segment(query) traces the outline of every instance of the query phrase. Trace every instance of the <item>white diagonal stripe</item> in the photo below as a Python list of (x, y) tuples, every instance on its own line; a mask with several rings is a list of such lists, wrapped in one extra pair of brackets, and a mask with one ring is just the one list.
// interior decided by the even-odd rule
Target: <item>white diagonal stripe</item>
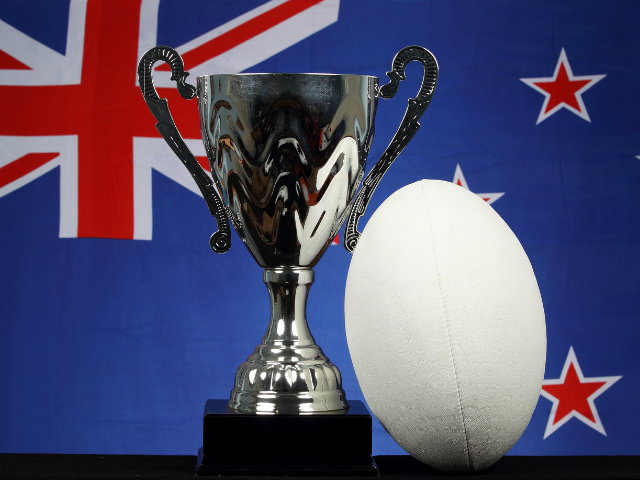
[(66, 54), (62, 55), (54, 50), (28, 36), (0, 19), (0, 49), (7, 53), (33, 70), (18, 70), (4, 69), (0, 70), (0, 85), (34, 86), (39, 85), (66, 85), (77, 84), (81, 82), (87, 0), (72, 0), (70, 4), (69, 20), (67, 34)]
[[(325, 0), (303, 11), (245, 42), (197, 66), (185, 65), (185, 69), (191, 73), (191, 82), (195, 82), (194, 77), (205, 75), (225, 73), (239, 73), (267, 59), (325, 28), (338, 20), (339, 6), (339, 0)], [(183, 54), (222, 34), (260, 14), (285, 2), (278, 0), (268, 3), (215, 29), (208, 33), (176, 49), (179, 53)], [(158, 87), (167, 87), (174, 88), (175, 84), (170, 79), (170, 75), (159, 75), (166, 72), (154, 72), (154, 84)]]

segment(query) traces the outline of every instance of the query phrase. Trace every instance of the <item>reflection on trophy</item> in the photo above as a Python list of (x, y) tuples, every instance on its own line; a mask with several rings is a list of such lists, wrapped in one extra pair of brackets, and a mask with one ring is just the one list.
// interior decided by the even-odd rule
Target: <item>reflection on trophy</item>
[[(264, 277), (271, 299), (271, 319), (266, 333), (254, 352), (238, 369), (227, 409), (234, 413), (297, 414), (344, 413), (349, 407), (341, 382), (340, 372), (316, 344), (307, 324), (306, 313), (307, 296), (314, 279), (313, 268), (325, 252), (346, 220), (344, 242), (346, 249), (353, 252), (359, 236), (357, 224), (382, 176), (419, 128), (418, 120), (429, 104), (437, 83), (438, 69), (434, 56), (421, 46), (406, 47), (395, 56), (389, 84), (379, 89), (377, 77), (356, 75), (312, 74), (248, 74), (199, 76), (196, 87), (187, 84), (182, 60), (176, 51), (160, 45), (148, 51), (141, 59), (138, 68), (139, 82), (145, 101), (158, 121), (157, 128), (196, 181), (218, 225), (218, 231), (212, 235), (210, 243), (214, 252), (225, 253), (230, 246), (230, 222), (259, 265), (264, 268)], [(422, 86), (416, 98), (411, 100), (401, 126), (384, 154), (368, 175), (359, 191), (372, 141), (378, 97), (389, 98), (395, 94), (407, 64), (415, 59), (425, 66)], [(209, 161), (211, 178), (204, 172), (185, 144), (171, 117), (166, 100), (159, 98), (152, 83), (152, 65), (159, 60), (168, 62), (181, 95), (188, 99), (198, 96), (202, 136)]]
[(348, 408), (338, 368), (332, 364), (315, 343), (307, 325), (305, 310), (308, 292), (314, 279), (313, 267), (325, 252), (343, 222), (359, 184), (372, 137), (377, 83), (374, 77), (348, 75), (217, 75), (199, 78), (197, 89), (200, 108), (202, 133), (212, 173), (232, 224), (258, 263), (264, 268), (264, 279), (271, 298), (271, 321), (262, 342), (237, 372), (228, 408), (241, 412), (297, 413), (342, 410)]

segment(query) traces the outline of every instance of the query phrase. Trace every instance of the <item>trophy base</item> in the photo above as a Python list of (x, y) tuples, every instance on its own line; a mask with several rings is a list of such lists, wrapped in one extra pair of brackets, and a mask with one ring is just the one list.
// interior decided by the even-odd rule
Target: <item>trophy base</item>
[(203, 424), (203, 447), (199, 449), (196, 472), (198, 476), (222, 475), (235, 476), (259, 476), (263, 475), (294, 476), (378, 476), (379, 472), (371, 456), (372, 428), (372, 418), (361, 401), (352, 401), (348, 411), (290, 415), (248, 414), (229, 413), (226, 400), (206, 400)]
[(349, 408), (342, 386), (340, 371), (328, 358), (317, 345), (308, 327), (306, 313), (307, 296), (314, 279), (313, 269), (305, 267), (265, 268), (263, 278), (269, 292), (271, 304), (271, 315), (270, 322), (262, 342), (237, 370), (233, 388), (228, 405), (229, 409), (242, 414), (269, 414), (286, 415), (346, 412)]

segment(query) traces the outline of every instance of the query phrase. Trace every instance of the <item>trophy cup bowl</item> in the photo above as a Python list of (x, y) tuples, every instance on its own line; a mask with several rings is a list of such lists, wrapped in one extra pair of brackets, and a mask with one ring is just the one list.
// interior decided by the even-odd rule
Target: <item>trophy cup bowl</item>
[[(230, 246), (229, 221), (258, 264), (262, 267), (271, 302), (271, 319), (262, 341), (238, 369), (228, 405), (229, 412), (255, 414), (313, 414), (345, 412), (349, 408), (338, 368), (329, 361), (315, 341), (308, 327), (306, 316), (307, 295), (314, 278), (313, 269), (347, 219), (344, 239), (346, 250), (353, 251), (358, 239), (357, 223), (382, 176), (419, 128), (418, 120), (429, 104), (437, 83), (438, 69), (434, 56), (423, 47), (407, 47), (395, 56), (392, 71), (387, 73), (392, 82), (379, 89), (377, 76), (326, 74), (223, 74), (198, 77), (196, 89), (184, 81), (188, 75), (176, 50), (160, 46), (149, 50), (141, 59), (138, 68), (140, 85), (145, 101), (158, 121), (157, 128), (196, 181), (218, 225), (218, 231), (211, 236), (210, 245), (215, 252), (224, 253)], [(418, 97), (411, 99), (402, 124), (388, 148), (359, 188), (373, 137), (378, 97), (389, 98), (395, 94), (407, 64), (413, 60), (420, 61), (426, 70)], [(171, 117), (166, 100), (158, 96), (152, 81), (152, 66), (159, 59), (171, 65), (173, 79), (184, 98), (198, 97), (202, 136), (209, 162), (211, 178), (204, 172), (186, 146)]]

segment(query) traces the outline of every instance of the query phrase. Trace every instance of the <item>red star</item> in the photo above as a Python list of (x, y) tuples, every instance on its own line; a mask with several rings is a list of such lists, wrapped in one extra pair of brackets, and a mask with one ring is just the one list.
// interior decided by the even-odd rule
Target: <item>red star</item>
[(571, 80), (568, 76), (564, 63), (560, 63), (560, 68), (555, 80), (535, 82), (534, 84), (551, 95), (548, 103), (544, 111), (547, 113), (560, 104), (564, 103), (572, 107), (577, 110), (581, 110), (577, 100), (576, 94), (579, 90), (590, 83), (590, 80)]
[(552, 408), (544, 436), (545, 439), (572, 418), (576, 418), (606, 436), (606, 434), (594, 402), (596, 398), (622, 377), (620, 376), (598, 377), (587, 378), (583, 375), (572, 347), (571, 346), (560, 379), (544, 380), (542, 388), (542, 395), (553, 402)]
[(519, 79), (545, 96), (545, 100), (536, 123), (538, 124), (562, 108), (565, 108), (574, 113), (585, 120), (590, 121), (587, 111), (582, 98), (582, 94), (607, 75), (574, 76), (573, 74), (564, 49), (562, 49), (553, 77), (541, 78), (525, 78)]
[[(470, 190), (468, 186), (459, 164), (457, 164), (456, 169), (454, 174), (454, 178), (452, 183), (456, 184), (468, 190)], [(504, 192), (499, 192), (497, 193), (478, 193), (476, 194), (490, 205), (498, 199), (504, 195)]]
[(591, 408), (588, 403), (587, 398), (597, 391), (601, 387), (607, 382), (581, 382), (577, 374), (573, 363), (571, 363), (563, 384), (549, 385), (544, 385), (543, 389), (552, 396), (559, 400), (559, 405), (554, 416), (553, 423), (555, 424), (573, 411), (575, 411), (583, 415), (591, 421), (596, 422)]

